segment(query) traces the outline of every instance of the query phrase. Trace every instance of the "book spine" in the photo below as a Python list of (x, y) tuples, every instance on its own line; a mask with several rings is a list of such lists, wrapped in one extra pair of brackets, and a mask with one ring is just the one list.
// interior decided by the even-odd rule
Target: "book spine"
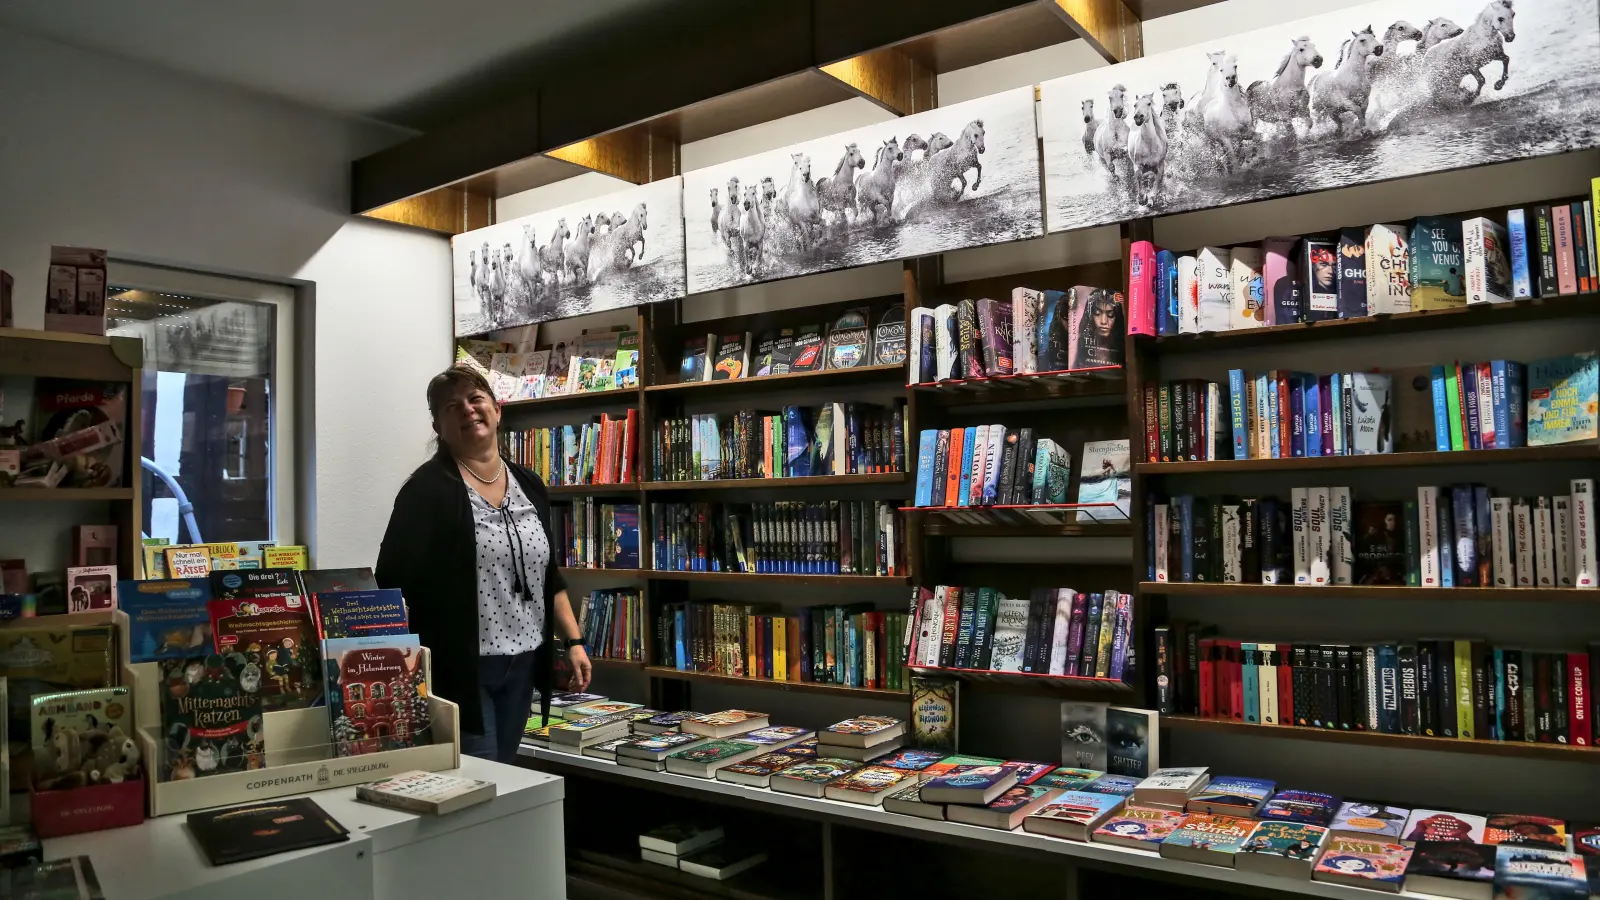
[(1491, 499), (1491, 506), (1493, 549), (1492, 571), (1493, 587), (1513, 587), (1516, 582), (1513, 547), (1512, 526), (1512, 498), (1496, 497)]
[(1559, 293), (1565, 295), (1577, 293), (1579, 289), (1574, 248), (1575, 248), (1573, 226), (1570, 206), (1566, 204), (1557, 204), (1552, 207), (1554, 239)]
[(1453, 557), (1455, 586), (1468, 587), (1476, 586), (1477, 565), (1476, 554), (1476, 527), (1472, 485), (1456, 485), (1451, 488), (1452, 532), (1456, 539)]
[(1460, 739), (1471, 739), (1475, 736), (1474, 725), (1475, 718), (1474, 709), (1473, 670), (1470, 641), (1456, 640), (1450, 643), (1449, 648), (1453, 654), (1453, 700), (1455, 720), (1455, 736)]
[(1552, 512), (1549, 498), (1537, 497), (1533, 510), (1533, 529), (1535, 585), (1539, 587), (1553, 587), (1555, 583), (1553, 543), (1553, 529)]
[(1310, 500), (1309, 489), (1296, 487), (1291, 490), (1291, 528), (1293, 547), (1293, 584), (1298, 585), (1311, 585), (1312, 570), (1309, 520)]
[(1421, 586), (1420, 551), (1420, 529), (1418, 503), (1414, 500), (1409, 500), (1404, 503), (1405, 522), (1404, 541), (1404, 549), (1406, 560), (1405, 584), (1412, 587)]
[(1331, 583), (1337, 585), (1348, 585), (1353, 583), (1353, 546), (1351, 538), (1351, 528), (1353, 509), (1349, 487), (1329, 487), (1329, 523), (1331, 542)]
[(1571, 525), (1570, 494), (1552, 497), (1553, 517), (1552, 551), (1554, 559), (1556, 586), (1565, 588), (1574, 586), (1572, 530)]
[(1421, 587), (1441, 587), (1441, 557), (1437, 515), (1438, 488), (1431, 486), (1419, 486), (1417, 501), (1419, 518), (1420, 568)]
[(1596, 549), (1593, 517), (1595, 512), (1593, 479), (1574, 479), (1570, 482), (1571, 496), (1571, 524), (1573, 555), (1573, 586), (1580, 589), (1593, 589), (1597, 587), (1596, 564)]
[(1308, 559), (1311, 585), (1324, 586), (1331, 582), (1330, 562), (1329, 505), (1329, 489), (1324, 486), (1307, 489), (1307, 517)]
[(1159, 409), (1159, 385), (1152, 380), (1144, 384), (1142, 391), (1144, 419), (1145, 451), (1145, 462), (1162, 462), (1161, 449), (1161, 437)]
[(1162, 383), (1158, 390), (1158, 406), (1160, 453), (1160, 462), (1170, 462), (1175, 459), (1174, 446), (1173, 386), (1169, 383)]
[(1170, 531), (1170, 523), (1169, 519), (1171, 507), (1167, 504), (1155, 504), (1153, 511), (1153, 525), (1151, 531), (1151, 542), (1155, 553), (1153, 581), (1164, 583), (1170, 581), (1170, 560), (1168, 535)]
[(1518, 208), (1507, 211), (1507, 221), (1509, 240), (1509, 255), (1512, 272), (1513, 298), (1527, 298), (1536, 296), (1529, 263), (1529, 251), (1525, 210)]
[(1234, 369), (1229, 371), (1229, 399), (1233, 452), (1233, 459), (1239, 460), (1248, 459), (1247, 428), (1244, 403), (1246, 394), (1245, 385), (1245, 373), (1240, 369)]
[(1534, 579), (1534, 553), (1532, 535), (1532, 515), (1531, 508), (1527, 501), (1519, 498), (1512, 503), (1512, 534), (1516, 587), (1532, 587)]
[(1411, 644), (1400, 644), (1396, 650), (1396, 664), (1398, 676), (1398, 733), (1412, 735), (1421, 734), (1421, 703), (1418, 646)]
[(1159, 714), (1172, 714), (1177, 712), (1174, 694), (1178, 681), (1174, 666), (1175, 654), (1172, 642), (1173, 637), (1169, 626), (1159, 626), (1153, 629), (1153, 640), (1156, 657), (1156, 683), (1157, 709)]
[(1464, 362), (1461, 366), (1461, 389), (1463, 398), (1462, 417), (1464, 439), (1464, 449), (1474, 450), (1485, 449), (1482, 440), (1480, 408), (1476, 364)]
[(1535, 218), (1538, 265), (1538, 296), (1543, 297), (1557, 296), (1561, 293), (1557, 259), (1554, 219), (1551, 206), (1542, 204), (1535, 208)]
[(1447, 399), (1446, 369), (1442, 366), (1434, 366), (1431, 370), (1431, 389), (1434, 417), (1434, 428), (1437, 451), (1447, 452), (1453, 449), (1450, 437), (1450, 422)]
[(1589, 658), (1587, 653), (1576, 652), (1566, 654), (1566, 673), (1569, 710), (1568, 718), (1571, 744), (1578, 746), (1592, 746), (1594, 737), (1593, 704), (1591, 693)]
[(1128, 292), (1129, 321), (1127, 330), (1130, 335), (1152, 335), (1156, 333), (1156, 299), (1155, 295), (1157, 268), (1155, 247), (1150, 241), (1134, 241), (1130, 247), (1130, 278)]
[(1575, 272), (1578, 291), (1587, 292), (1594, 290), (1593, 273), (1589, 264), (1590, 257), (1588, 231), (1585, 225), (1585, 217), (1582, 201), (1570, 203), (1570, 211), (1573, 249), (1575, 260)]

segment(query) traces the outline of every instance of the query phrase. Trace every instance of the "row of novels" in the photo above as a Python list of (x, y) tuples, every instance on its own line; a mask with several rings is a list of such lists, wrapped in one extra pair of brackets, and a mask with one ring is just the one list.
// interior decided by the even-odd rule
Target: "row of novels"
[(870, 603), (802, 607), (790, 615), (767, 605), (709, 601), (664, 604), (656, 620), (657, 646), (661, 648), (658, 663), (675, 669), (784, 682), (808, 682), (878, 689), (904, 690), (907, 685), (905, 647), (906, 613), (875, 611)]
[(1131, 680), (1133, 657), (1131, 595), (1112, 590), (1085, 594), (1070, 588), (1036, 588), (1026, 597), (1009, 597), (996, 589), (939, 585), (934, 588), (914, 588), (911, 604), (912, 627), (907, 655), (915, 666), (1077, 677), (1107, 678), (1118, 681)]
[(1152, 498), (1147, 530), (1149, 578), (1158, 582), (1256, 583), (1305, 585), (1404, 585), (1416, 587), (1522, 587), (1597, 588), (1593, 479), (1572, 479), (1568, 495), (1528, 498), (1494, 497), (1485, 485), (1420, 486), (1415, 500), (1353, 502), (1349, 487), (1292, 488), (1291, 499), (1176, 496), (1166, 500)]
[(705, 382), (854, 368), (862, 366), (903, 364), (906, 359), (906, 336), (904, 306), (896, 305), (886, 310), (876, 326), (869, 326), (870, 311), (865, 307), (846, 309), (831, 327), (816, 325), (767, 329), (753, 336), (751, 332), (733, 333), (721, 336), (711, 333), (686, 339), (680, 359), (679, 382), (684, 383)]
[(1594, 289), (1593, 215), (1585, 215), (1586, 202), (1544, 205), (1534, 209), (1535, 242), (1530, 246), (1526, 210), (1511, 210), (1508, 228), (1488, 218), (1419, 217), (1408, 224), (1384, 223), (1301, 237), (1269, 237), (1256, 246), (1203, 247), (1189, 253), (1161, 250), (1148, 241), (1134, 242), (1130, 250), (1130, 333), (1168, 335), (1214, 332), (1502, 302), (1525, 297), (1573, 294)]
[(1016, 288), (1009, 300), (979, 299), (912, 309), (908, 331), (908, 381), (912, 384), (1123, 366), (1128, 311), (1121, 291), (1080, 286), (1064, 291)]
[(645, 659), (644, 636), (648, 615), (641, 592), (635, 589), (605, 589), (593, 591), (581, 599), (577, 613), (579, 631), (584, 638), (587, 651), (594, 657), (627, 660), (641, 660)]
[(835, 402), (816, 407), (789, 406), (776, 413), (745, 409), (732, 414), (704, 414), (662, 420), (655, 437), (651, 477), (659, 482), (750, 478), (779, 478), (904, 472), (904, 405), (901, 401), (888, 406)]
[(778, 574), (838, 574), (880, 576), (906, 575), (905, 536), (899, 511), (888, 501), (830, 501), (784, 501), (731, 504), (702, 502), (650, 504), (651, 530), (654, 542), (653, 565), (656, 570)]
[(475, 369), (487, 379), (496, 399), (505, 402), (637, 387), (640, 344), (638, 331), (618, 327), (607, 331), (585, 331), (577, 340), (558, 342), (543, 350), (533, 349), (534, 329), (520, 342), (471, 339), (458, 341), (455, 364)]
[(1600, 643), (1578, 652), (1506, 648), (1482, 640), (1446, 639), (1364, 645), (1251, 642), (1216, 638), (1213, 629), (1191, 625), (1179, 628), (1160, 626), (1155, 633), (1158, 675), (1158, 708), (1168, 712), (1191, 707), (1201, 716), (1250, 723), (1465, 739), (1594, 746), (1597, 709), (1588, 689), (1590, 674), (1600, 663)]
[(549, 486), (592, 484), (628, 484), (635, 480), (634, 464), (637, 442), (637, 409), (629, 409), (624, 417), (614, 417), (603, 414), (590, 422), (574, 425), (539, 427), (523, 430), (503, 430), (501, 436), (501, 452), (511, 461), (529, 468)]
[(1065, 447), (1050, 438), (1036, 437), (1032, 428), (1012, 428), (997, 424), (948, 429), (925, 429), (919, 435), (915, 505), (945, 507), (1065, 504), (1070, 474), (1071, 455)]
[(557, 565), (578, 568), (634, 570), (640, 569), (639, 504), (606, 502), (589, 497), (572, 504), (553, 504), (551, 529), (555, 545), (552, 550)]

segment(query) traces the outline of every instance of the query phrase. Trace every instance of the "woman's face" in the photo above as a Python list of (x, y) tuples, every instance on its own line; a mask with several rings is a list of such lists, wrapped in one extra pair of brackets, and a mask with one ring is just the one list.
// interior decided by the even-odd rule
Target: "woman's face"
[(1098, 303), (1094, 309), (1093, 318), (1094, 329), (1100, 338), (1110, 338), (1116, 315), (1115, 305), (1111, 303)]
[(468, 385), (457, 388), (439, 408), (434, 423), (435, 432), (446, 446), (457, 451), (481, 445), (494, 439), (501, 414), (495, 399), (480, 389)]

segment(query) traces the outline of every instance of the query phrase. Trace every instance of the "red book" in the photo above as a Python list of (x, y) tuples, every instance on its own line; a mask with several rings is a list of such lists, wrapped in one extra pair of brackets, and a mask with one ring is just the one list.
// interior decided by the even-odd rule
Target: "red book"
[(1289, 395), (1288, 383), (1289, 379), (1287, 371), (1275, 371), (1279, 405), (1280, 457), (1285, 458), (1292, 456), (1291, 448), (1293, 444), (1292, 416)]
[(1565, 204), (1555, 204), (1552, 209), (1554, 221), (1555, 249), (1559, 292), (1563, 295), (1576, 294), (1579, 290), (1576, 269), (1573, 230), (1573, 224), (1570, 207)]
[(1231, 640), (1227, 642), (1229, 691), (1230, 695), (1229, 711), (1232, 718), (1237, 721), (1244, 721), (1243, 681), (1242, 676), (1242, 641)]
[(1586, 653), (1567, 653), (1569, 722), (1572, 744), (1578, 746), (1589, 746), (1593, 743), (1594, 727), (1591, 717), (1589, 659)]
[(1155, 304), (1156, 250), (1151, 241), (1132, 241), (1130, 248), (1130, 270), (1128, 296), (1129, 320), (1127, 330), (1128, 334), (1155, 335)]
[(1292, 646), (1287, 644), (1279, 644), (1279, 664), (1276, 670), (1278, 681), (1278, 723), (1283, 724), (1294, 724), (1293, 665), (1293, 653)]
[(951, 428), (950, 433), (945, 500), (942, 505), (949, 507), (959, 506), (959, 495), (960, 479), (963, 461), (965, 428)]
[(1216, 640), (1211, 638), (1202, 638), (1199, 642), (1199, 673), (1198, 677), (1199, 713), (1204, 718), (1216, 717), (1216, 673), (1215, 656)]

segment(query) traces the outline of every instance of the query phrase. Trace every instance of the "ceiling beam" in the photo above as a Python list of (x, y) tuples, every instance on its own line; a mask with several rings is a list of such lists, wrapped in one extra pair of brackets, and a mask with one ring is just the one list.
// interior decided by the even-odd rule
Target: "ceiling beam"
[(635, 184), (644, 184), (680, 174), (679, 146), (677, 141), (643, 126), (635, 126), (579, 142), (547, 152), (545, 156), (573, 164)]
[(470, 192), (456, 186), (445, 186), (407, 199), (394, 202), (363, 213), (365, 216), (452, 235), (484, 227), (494, 222), (494, 198)]
[(885, 48), (819, 67), (819, 71), (838, 81), (849, 89), (895, 115), (905, 116), (937, 107), (937, 77), (930, 67), (894, 48)]
[(1114, 64), (1142, 57), (1143, 53), (1141, 23), (1137, 15), (1121, 0), (1038, 0), (1048, 5), (1080, 36), (1084, 39), (1107, 61)]

